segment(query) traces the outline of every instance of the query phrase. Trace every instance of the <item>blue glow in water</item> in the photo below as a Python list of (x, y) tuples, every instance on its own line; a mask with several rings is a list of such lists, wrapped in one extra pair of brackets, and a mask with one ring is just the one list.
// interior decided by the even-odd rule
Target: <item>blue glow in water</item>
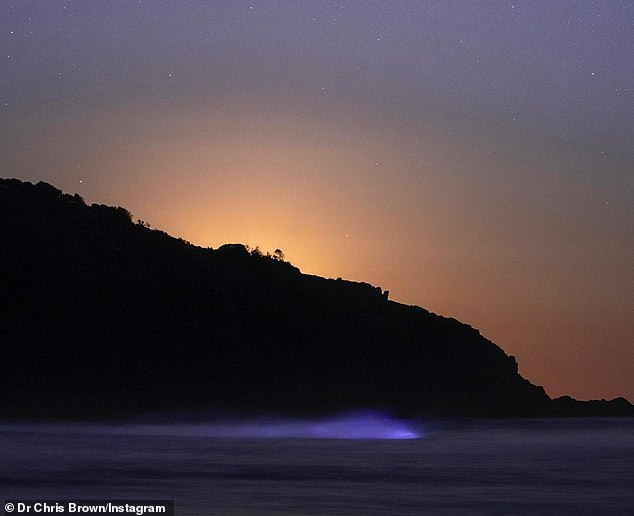
[(414, 439), (422, 437), (422, 433), (412, 424), (406, 421), (393, 418), (381, 413), (363, 412), (315, 420), (258, 421), (228, 424), (210, 425), (209, 429), (213, 435), (221, 436), (265, 438), (313, 438), (336, 439)]
[[(97, 425), (89, 423), (59, 424), (46, 424), (46, 431), (64, 434), (84, 434), (89, 433), (113, 435), (160, 436), (206, 438), (271, 439), (330, 439), (353, 440), (401, 440), (423, 438), (423, 432), (420, 424), (392, 417), (380, 412), (366, 411), (313, 419), (260, 418), (201, 421), (190, 423), (164, 416), (152, 423), (134, 422), (110, 425)], [(17, 424), (22, 431), (38, 433), (41, 426), (29, 424)]]
[[(472, 420), (424, 422), (424, 439), (415, 439), (421, 423), (402, 421), (380, 413), (359, 413), (308, 420), (270, 419), (219, 420), (217, 415), (152, 414), (142, 421), (113, 424), (77, 423), (0, 423), (0, 491), (8, 499), (98, 499), (106, 495), (119, 499), (174, 499), (180, 514), (226, 514), (330, 515), (369, 514), (518, 514), (538, 516), (544, 514), (632, 514), (631, 459), (634, 448), (634, 421), (630, 418), (545, 420)], [(377, 441), (373, 439), (408, 439)]]

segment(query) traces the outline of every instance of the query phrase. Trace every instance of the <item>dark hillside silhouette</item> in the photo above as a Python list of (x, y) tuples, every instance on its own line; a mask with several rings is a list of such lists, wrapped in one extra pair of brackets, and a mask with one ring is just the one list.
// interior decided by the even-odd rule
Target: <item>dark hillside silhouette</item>
[(281, 249), (268, 256), (239, 244), (228, 244), (214, 250), (197, 247), (133, 220), (127, 209), (85, 204), (79, 195), (68, 195), (47, 184), (0, 180), (0, 350), (0, 417), (57, 418), (105, 418), (147, 411), (180, 408), (206, 408), (254, 413), (308, 414), (358, 408), (381, 408), (408, 415), (520, 416), (533, 415), (632, 415), (632, 406), (625, 400), (580, 403), (564, 397), (553, 401), (539, 388), (518, 375), (516, 360), (469, 326), (419, 308), (390, 301), (381, 289), (367, 284), (305, 275), (285, 260)]

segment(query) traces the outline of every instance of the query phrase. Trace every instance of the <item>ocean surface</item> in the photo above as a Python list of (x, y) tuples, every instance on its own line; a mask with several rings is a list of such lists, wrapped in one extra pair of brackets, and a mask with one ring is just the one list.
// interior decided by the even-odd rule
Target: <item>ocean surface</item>
[(177, 515), (286, 515), (513, 514), (530, 515), (559, 514), (634, 514), (634, 419), (594, 419), (486, 421), (397, 421), (378, 414), (356, 414), (329, 420), (307, 421), (228, 421), (211, 423), (39, 424), (0, 423), (0, 500), (17, 499), (174, 499)]

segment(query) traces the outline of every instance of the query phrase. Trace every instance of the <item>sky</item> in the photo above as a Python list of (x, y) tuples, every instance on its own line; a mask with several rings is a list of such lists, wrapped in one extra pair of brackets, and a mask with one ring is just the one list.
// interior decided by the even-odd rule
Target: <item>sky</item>
[(634, 1), (330, 1), (0, 0), (0, 175), (34, 182), (46, 181), (89, 202), (123, 206), (152, 226), (206, 248), (237, 241), (270, 252), (278, 248), (305, 273), (372, 283), (390, 291), (390, 298), (469, 323), (518, 359), (520, 373), (553, 396), (568, 394), (581, 399), (634, 398)]

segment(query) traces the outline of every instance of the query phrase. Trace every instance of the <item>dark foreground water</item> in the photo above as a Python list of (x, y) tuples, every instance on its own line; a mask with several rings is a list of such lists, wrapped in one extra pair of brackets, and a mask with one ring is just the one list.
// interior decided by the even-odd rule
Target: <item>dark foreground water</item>
[(482, 421), (398, 423), (370, 417), (328, 423), (266, 422), (231, 424), (0, 424), (0, 499), (91, 499), (175, 499), (177, 515), (209, 514), (346, 514), (575, 514), (634, 514), (634, 419)]

